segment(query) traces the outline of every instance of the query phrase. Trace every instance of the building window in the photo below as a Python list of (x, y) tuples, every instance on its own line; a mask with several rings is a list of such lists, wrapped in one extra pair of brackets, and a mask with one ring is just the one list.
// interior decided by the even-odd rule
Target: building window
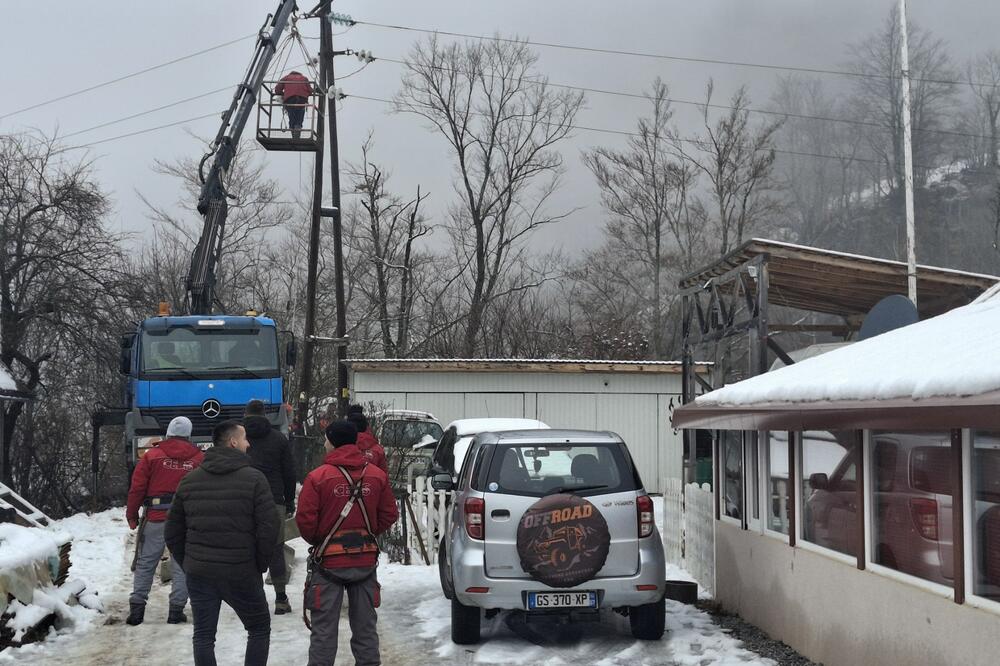
[(949, 586), (953, 584), (952, 493), (951, 484), (951, 437), (949, 432), (937, 433), (872, 433), (872, 560), (878, 564), (933, 582)]
[(750, 517), (752, 521), (760, 521), (760, 502), (759, 481), (760, 477), (759, 450), (760, 437), (758, 432), (746, 432), (745, 438), (747, 453), (747, 470), (746, 479)]
[(743, 514), (743, 433), (739, 431), (721, 431), (720, 445), (722, 478), (721, 483), (724, 491), (721, 495), (722, 507), (722, 514), (738, 520), (742, 520)]
[(974, 594), (996, 601), (1000, 601), (1000, 432), (980, 433), (974, 434), (971, 464), (971, 479), (973, 588)]
[(767, 526), (769, 530), (785, 534), (789, 534), (789, 513), (788, 509), (790, 480), (788, 454), (788, 432), (782, 431), (768, 433), (767, 484), (766, 492), (767, 502)]
[(801, 495), (802, 499), (801, 538), (808, 542), (846, 554), (856, 556), (858, 552), (857, 461), (859, 453), (859, 440), (853, 431), (828, 432), (824, 431), (807, 431), (802, 434), (801, 445)]

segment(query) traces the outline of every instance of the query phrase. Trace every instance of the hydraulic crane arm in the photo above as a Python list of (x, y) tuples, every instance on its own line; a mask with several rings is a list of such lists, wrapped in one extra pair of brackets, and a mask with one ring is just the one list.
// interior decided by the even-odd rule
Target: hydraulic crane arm
[[(221, 253), (228, 206), (224, 180), (234, 160), (242, 133), (256, 103), (257, 97), (280, 38), (296, 5), (295, 0), (281, 0), (277, 10), (265, 20), (259, 35), (254, 55), (243, 81), (237, 88), (230, 106), (223, 115), (221, 127), (211, 146), (211, 150), (202, 160), (198, 170), (202, 185), (197, 208), (204, 219), (203, 231), (193, 254), (186, 283), (190, 314), (210, 314), (213, 308), (216, 267)], [(203, 168), (209, 160), (211, 165), (206, 176)]]

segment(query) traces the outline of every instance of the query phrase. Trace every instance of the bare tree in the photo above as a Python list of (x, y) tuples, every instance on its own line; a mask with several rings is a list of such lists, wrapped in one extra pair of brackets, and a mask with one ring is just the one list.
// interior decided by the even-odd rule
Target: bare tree
[[(251, 304), (247, 301), (253, 298), (256, 273), (268, 243), (287, 226), (293, 215), (292, 209), (281, 201), (282, 189), (277, 181), (266, 176), (264, 162), (258, 158), (259, 150), (249, 139), (240, 149), (239, 156), (226, 175), (225, 188), (231, 198), (217, 274), (216, 296), (223, 311), (237, 311)], [(186, 270), (202, 227), (200, 217), (195, 211), (201, 186), (197, 160), (185, 158), (171, 163), (156, 161), (154, 167), (155, 172), (181, 180), (182, 197), (170, 208), (150, 201), (140, 193), (158, 232), (158, 243), (162, 246), (176, 244), (189, 248), (188, 257), (184, 264)], [(174, 302), (175, 308), (180, 308), (183, 302)]]
[(584, 161), (594, 175), (601, 190), (603, 207), (612, 216), (604, 229), (609, 241), (619, 249), (621, 260), (638, 262), (644, 269), (644, 279), (634, 283), (634, 288), (644, 291), (643, 297), (652, 313), (650, 334), (653, 358), (664, 358), (664, 332), (667, 259), (680, 258), (680, 265), (674, 267), (674, 275), (692, 269), (697, 250), (695, 239), (699, 240), (705, 228), (692, 228), (689, 197), (695, 181), (695, 170), (691, 164), (677, 158), (672, 148), (670, 123), (673, 113), (670, 104), (668, 87), (658, 77), (646, 95), (651, 107), (651, 115), (639, 119), (636, 133), (629, 139), (627, 150), (599, 148), (584, 153)]
[(348, 174), (361, 198), (360, 206), (366, 211), (362, 224), (355, 232), (354, 239), (358, 244), (356, 248), (367, 261), (373, 281), (360, 286), (377, 311), (383, 354), (389, 358), (405, 357), (408, 351), (414, 314), (415, 284), (414, 270), (428, 261), (414, 247), (416, 240), (432, 232), (420, 212), (421, 205), (429, 195), (421, 192), (420, 185), (412, 199), (405, 201), (387, 189), (388, 174), (369, 158), (374, 144), (371, 134), (362, 146), (362, 163), (348, 167)]
[(1000, 117), (1000, 50), (994, 49), (975, 57), (968, 65), (967, 72), (970, 87), (976, 99), (979, 114), (985, 118), (988, 130), (988, 149), (986, 161), (986, 165), (992, 167), (1000, 166), (1000, 136), (998, 136), (998, 117)]
[(724, 254), (737, 245), (743, 242), (748, 231), (763, 224), (778, 208), (777, 203), (770, 193), (774, 186), (772, 175), (775, 159), (774, 145), (775, 135), (782, 121), (765, 122), (753, 127), (750, 121), (750, 100), (745, 86), (738, 89), (730, 99), (729, 111), (713, 123), (710, 113), (714, 87), (714, 82), (710, 79), (706, 87), (705, 102), (701, 107), (705, 135), (693, 141), (698, 150), (692, 151), (688, 146), (689, 140), (674, 136), (674, 149), (707, 178), (715, 209), (720, 254)]
[[(72, 448), (69, 434), (54, 441), (37, 437), (39, 428), (61, 413), (64, 422), (76, 419), (83, 424), (94, 401), (108, 399), (115, 383), (112, 369), (116, 351), (114, 328), (121, 323), (122, 303), (115, 298), (125, 281), (118, 237), (108, 232), (103, 223), (109, 208), (108, 198), (95, 181), (88, 158), (75, 158), (54, 140), (36, 135), (0, 135), (0, 361), (11, 369), (22, 388), (36, 395), (38, 404), (7, 403), (4, 408), (4, 439), (13, 445), (10, 458), (4, 461), (5, 480), (47, 507), (68, 506), (67, 489), (73, 482), (67, 466), (77, 463), (80, 451)], [(62, 452), (66, 466), (54, 467), (52, 455)]]
[(448, 228), (458, 262), (457, 283), (465, 289), (461, 351), (466, 355), (474, 355), (489, 304), (507, 291), (529, 289), (534, 283), (510, 285), (511, 265), (520, 258), (519, 250), (537, 227), (561, 219), (567, 214), (548, 214), (546, 205), (559, 183), (563, 157), (554, 148), (569, 134), (584, 97), (581, 93), (554, 90), (534, 71), (538, 56), (522, 41), (486, 40), (462, 44), (443, 44), (435, 35), (411, 48), (401, 90), (395, 98), (396, 110), (421, 116), (446, 139), (455, 161), (457, 201), (450, 212)]
[[(870, 148), (878, 155), (885, 172), (884, 177), (891, 193), (902, 184), (903, 147), (899, 17), (897, 8), (894, 4), (881, 29), (859, 43), (850, 46), (851, 56), (850, 68), (857, 73), (855, 95), (863, 119), (875, 124), (867, 132)], [(946, 128), (955, 99), (957, 73), (953, 68), (944, 42), (910, 21), (908, 38), (911, 85), (911, 111), (914, 175), (918, 184), (925, 180), (929, 166), (934, 165), (947, 147), (947, 135), (938, 131)]]

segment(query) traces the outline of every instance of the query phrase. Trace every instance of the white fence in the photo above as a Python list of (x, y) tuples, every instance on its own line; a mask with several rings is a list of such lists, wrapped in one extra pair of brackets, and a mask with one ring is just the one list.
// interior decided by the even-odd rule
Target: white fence
[[(412, 562), (423, 564), (425, 554), (431, 564), (436, 563), (441, 539), (444, 534), (450, 493), (432, 489), (430, 477), (418, 476), (411, 479), (408, 485), (410, 491), (409, 498), (410, 508), (403, 507), (407, 512), (407, 546), (410, 552)], [(408, 514), (412, 509), (412, 515)]]
[(713, 494), (709, 485), (687, 484), (686, 491), (680, 479), (670, 478), (663, 481), (661, 485), (664, 489), (662, 538), (666, 560), (683, 568), (694, 577), (705, 590), (713, 594), (715, 585), (715, 559)]

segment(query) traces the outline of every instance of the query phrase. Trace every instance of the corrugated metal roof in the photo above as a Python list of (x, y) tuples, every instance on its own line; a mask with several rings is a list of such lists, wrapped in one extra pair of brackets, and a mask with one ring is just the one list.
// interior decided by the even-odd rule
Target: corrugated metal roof
[[(867, 314), (876, 303), (886, 296), (907, 293), (907, 266), (903, 262), (835, 251), (772, 240), (755, 238), (748, 241), (717, 261), (682, 279), (679, 285), (684, 289), (700, 287), (761, 255), (766, 255), (769, 283), (768, 298), (771, 304), (843, 316)], [(917, 292), (921, 313), (925, 316), (933, 316), (970, 302), (977, 296), (1000, 281), (1000, 277), (920, 264), (917, 268)]]

